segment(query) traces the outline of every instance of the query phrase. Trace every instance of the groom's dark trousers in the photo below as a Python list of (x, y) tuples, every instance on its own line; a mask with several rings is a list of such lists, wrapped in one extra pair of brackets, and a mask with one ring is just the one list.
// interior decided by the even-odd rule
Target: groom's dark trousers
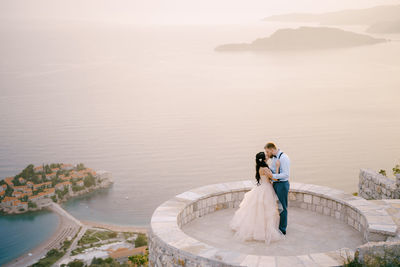
[(279, 229), (284, 233), (286, 233), (287, 221), (287, 211), (288, 199), (289, 185), (290, 187), (289, 181), (283, 181), (281, 182), (275, 182), (273, 183), (273, 187), (277, 195), (279, 200), (283, 206), (283, 210), (280, 214), (280, 220)]

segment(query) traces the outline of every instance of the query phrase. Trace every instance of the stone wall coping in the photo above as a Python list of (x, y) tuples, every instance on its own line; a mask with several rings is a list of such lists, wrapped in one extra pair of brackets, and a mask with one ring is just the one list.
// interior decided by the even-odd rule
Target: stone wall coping
[[(297, 262), (309, 266), (316, 263), (322, 265), (329, 266), (342, 264), (339, 258), (348, 255), (354, 255), (354, 250), (347, 248), (342, 248), (337, 250), (320, 253), (316, 253), (294, 256), (267, 256), (244, 254), (226, 249), (216, 248), (193, 238), (185, 234), (180, 228), (178, 224), (178, 215), (189, 205), (199, 200), (232, 192), (247, 191), (255, 186), (255, 182), (251, 180), (238, 181), (207, 185), (189, 190), (178, 195), (161, 204), (153, 213), (150, 224), (150, 231), (158, 240), (170, 249), (175, 250), (179, 250), (179, 253), (191, 258), (204, 260), (214, 264), (229, 264), (232, 266), (252, 266), (251, 262), (265, 263), (268, 266), (275, 261), (279, 267), (278, 262), (287, 261)], [(386, 211), (381, 209), (379, 206), (360, 197), (351, 195), (339, 190), (319, 185), (290, 182), (290, 192), (302, 193), (317, 197), (321, 197), (338, 202), (351, 208), (358, 212), (365, 217), (368, 227), (367, 231), (370, 233), (383, 233), (390, 236), (396, 236), (397, 227), (392, 218)]]
[(376, 181), (378, 184), (385, 185), (389, 187), (392, 187), (396, 188), (396, 182), (395, 180), (390, 178), (375, 171), (370, 169), (360, 169), (360, 173), (371, 179)]

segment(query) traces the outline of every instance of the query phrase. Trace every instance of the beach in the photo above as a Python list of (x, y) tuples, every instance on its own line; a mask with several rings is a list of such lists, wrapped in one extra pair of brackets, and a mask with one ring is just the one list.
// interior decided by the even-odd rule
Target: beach
[(110, 224), (105, 224), (96, 222), (88, 221), (83, 221), (82, 219), (81, 223), (89, 227), (103, 228), (106, 229), (113, 231), (120, 232), (130, 232), (143, 233), (147, 233), (148, 229), (147, 227), (131, 226), (125, 226)]

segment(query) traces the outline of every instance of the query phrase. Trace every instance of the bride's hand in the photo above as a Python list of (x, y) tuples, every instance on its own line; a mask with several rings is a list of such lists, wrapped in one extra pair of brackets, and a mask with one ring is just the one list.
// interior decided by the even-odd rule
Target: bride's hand
[(265, 170), (265, 174), (270, 180), (272, 177), (272, 173), (270, 169), (268, 168), (266, 168)]

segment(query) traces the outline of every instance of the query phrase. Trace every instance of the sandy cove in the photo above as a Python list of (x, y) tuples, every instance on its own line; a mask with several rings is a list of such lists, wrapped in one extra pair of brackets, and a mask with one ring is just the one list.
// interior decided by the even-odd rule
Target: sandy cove
[[(70, 215), (69, 216), (61, 211), (62, 209), (57, 203), (52, 203), (46, 207), (52, 211), (57, 213), (59, 217), (59, 223), (55, 232), (46, 240), (30, 251), (27, 251), (17, 258), (5, 264), (4, 267), (16, 267), (27, 266), (31, 265), (36, 262), (47, 253), (50, 249), (59, 247), (59, 243), (64, 241), (68, 235), (74, 236), (79, 229), (82, 224), (77, 220)], [(27, 254), (29, 253), (33, 254), (30, 256)]]
[[(44, 241), (36, 247), (29, 251), (25, 252), (17, 258), (3, 265), (3, 267), (18, 267), (27, 266), (31, 265), (35, 263), (41, 258), (47, 254), (47, 252), (53, 248), (58, 248), (61, 246), (59, 244), (66, 240), (68, 236), (74, 237), (79, 231), (82, 226), (103, 228), (108, 229), (113, 231), (126, 232), (134, 232), (147, 233), (148, 228), (144, 227), (127, 226), (113, 225), (95, 222), (87, 221), (80, 221), (75, 218), (62, 208), (59, 204), (55, 203), (51, 203), (47, 208), (54, 212), (58, 214), (59, 218), (59, 223), (55, 232), (51, 236), (51, 237)], [(29, 253), (33, 254), (30, 256), (27, 254)]]

